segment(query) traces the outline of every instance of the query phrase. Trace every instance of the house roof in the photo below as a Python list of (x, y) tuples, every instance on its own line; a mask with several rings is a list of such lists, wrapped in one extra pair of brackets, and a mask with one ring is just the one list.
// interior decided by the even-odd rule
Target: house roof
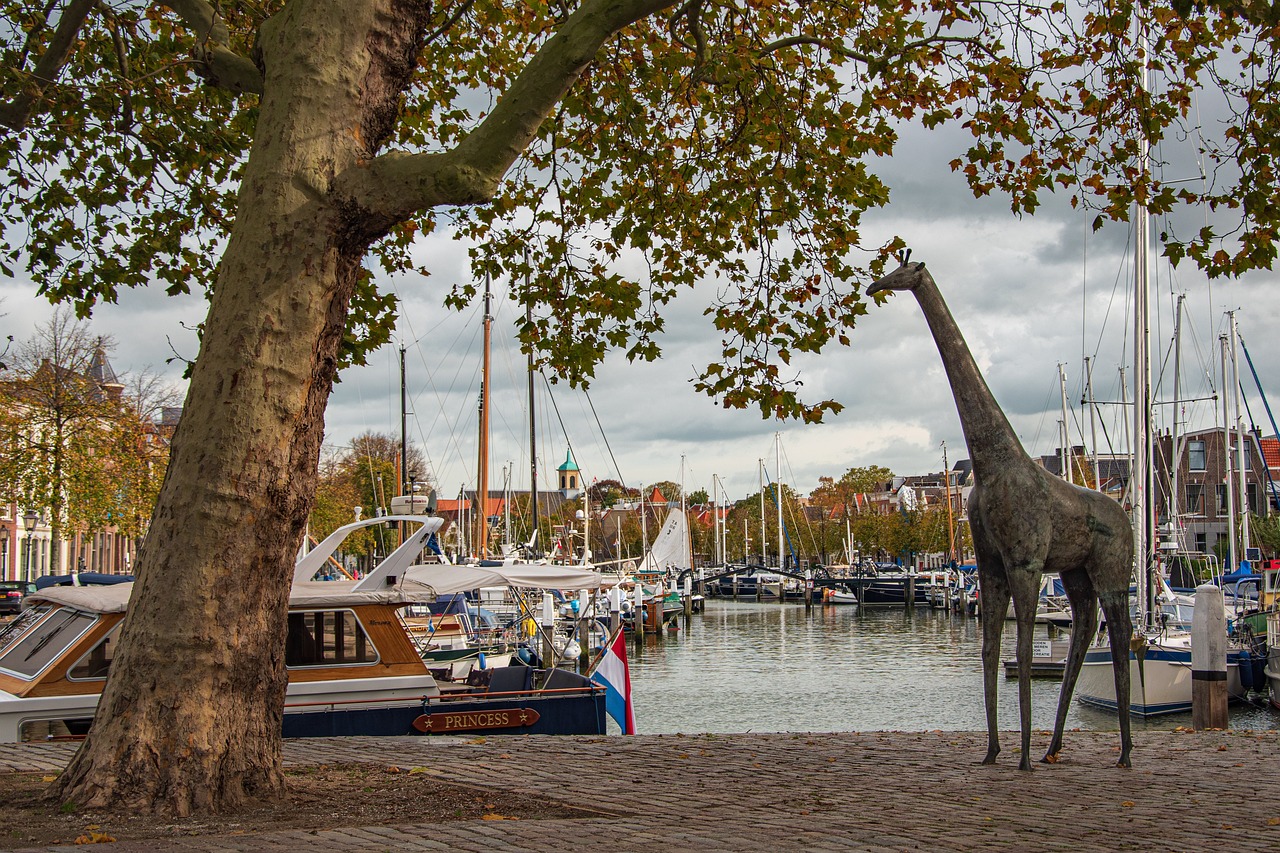
[(1280, 438), (1273, 436), (1260, 439), (1259, 446), (1263, 455), (1266, 464), (1268, 468), (1280, 468)]

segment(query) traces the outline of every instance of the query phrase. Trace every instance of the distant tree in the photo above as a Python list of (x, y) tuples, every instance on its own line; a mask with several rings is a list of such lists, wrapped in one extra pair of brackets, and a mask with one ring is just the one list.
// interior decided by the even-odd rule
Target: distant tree
[[(396, 474), (401, 457), (399, 439), (388, 434), (365, 431), (340, 450), (326, 453), (321, 462), (316, 500), (309, 524), (310, 533), (318, 539), (340, 526), (354, 520), (357, 505), (362, 518), (371, 518), (380, 514), (390, 514), (390, 500), (401, 492)], [(385, 555), (392, 540), (384, 528), (357, 531), (344, 542), (344, 551), (367, 556), (376, 552)], [(419, 447), (410, 444), (407, 453), (408, 472), (416, 474), (416, 482), (424, 492), (432, 487), (431, 480), (426, 475), (425, 457)]]
[(1273, 557), (1280, 554), (1280, 515), (1274, 514), (1265, 517), (1251, 512), (1248, 519), (1250, 530), (1254, 540), (1265, 552)]
[(44, 514), (53, 540), (51, 569), (59, 570), (60, 544), (72, 532), (97, 532), (112, 529), (127, 535), (140, 535), (150, 519), (167, 460), (167, 440), (157, 432), (151, 417), (174, 394), (146, 375), (135, 383), (135, 397), (125, 396), (126, 386), (110, 369), (106, 358), (112, 342), (92, 334), (88, 323), (76, 320), (72, 311), (63, 307), (16, 348), (0, 392), (5, 397), (0, 408), (0, 481), (8, 499)]
[(689, 505), (703, 505), (709, 503), (710, 500), (708, 490), (700, 488), (688, 494), (687, 501)]
[(587, 490), (590, 501), (595, 509), (607, 509), (624, 500), (630, 500), (639, 497), (640, 493), (638, 489), (626, 487), (623, 483), (615, 479), (594, 481)]

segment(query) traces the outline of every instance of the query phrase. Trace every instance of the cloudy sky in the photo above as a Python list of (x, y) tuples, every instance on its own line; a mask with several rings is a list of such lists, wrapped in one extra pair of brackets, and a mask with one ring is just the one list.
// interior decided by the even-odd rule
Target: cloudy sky
[[(870, 311), (854, 332), (852, 345), (799, 362), (807, 400), (835, 398), (847, 408), (816, 427), (762, 420), (755, 411), (728, 411), (691, 388), (695, 367), (716, 359), (720, 339), (701, 312), (706, 296), (695, 291), (670, 308), (661, 362), (633, 365), (614, 357), (599, 370), (588, 396), (560, 384), (548, 395), (540, 379), (537, 408), (540, 485), (553, 489), (552, 475), (570, 444), (587, 480), (617, 478), (637, 487), (666, 479), (710, 491), (717, 475), (730, 501), (758, 490), (760, 459), (775, 478), (780, 447), (782, 480), (805, 494), (824, 476), (838, 477), (853, 466), (881, 465), (908, 476), (942, 470), (943, 442), (951, 464), (967, 456), (955, 408), (932, 340), (915, 300), (902, 293)], [(927, 262), (997, 397), (1029, 452), (1048, 455), (1057, 447), (1062, 402), (1057, 365), (1064, 364), (1073, 441), (1121, 452), (1127, 449), (1118, 370), (1130, 360), (1131, 237), (1125, 225), (1086, 235), (1085, 217), (1057, 201), (1032, 218), (1015, 219), (1000, 199), (976, 201), (945, 165), (957, 150), (945, 137), (908, 135), (893, 160), (875, 164), (893, 189), (891, 206), (868, 216), (863, 241), (872, 246), (896, 233), (906, 238), (915, 259)], [(397, 340), (406, 347), (410, 440), (425, 448), (433, 479), (445, 497), (476, 483), (476, 417), (480, 356), (479, 306), (461, 315), (440, 307), (445, 291), (467, 271), (465, 247), (438, 234), (419, 246), (434, 271), (430, 283), (405, 278), (390, 283), (406, 305)], [(1153, 375), (1171, 346), (1173, 293), (1187, 293), (1183, 346), (1183, 397), (1203, 397), (1219, 384), (1219, 337), (1231, 308), (1269, 396), (1279, 405), (1280, 293), (1273, 273), (1211, 286), (1190, 267), (1171, 273), (1166, 264), (1153, 263)], [(93, 331), (115, 338), (114, 365), (120, 374), (146, 368), (178, 377), (180, 368), (166, 359), (195, 355), (194, 327), (205, 314), (201, 297), (168, 298), (158, 289), (122, 294), (120, 304), (99, 307), (92, 320)], [(514, 308), (506, 299), (506, 282), (497, 281), (493, 340), (491, 488), (502, 488), (504, 466), (511, 465), (513, 489), (529, 487), (526, 369), (514, 342)], [(369, 367), (345, 372), (328, 408), (326, 444), (342, 445), (363, 431), (400, 432), (399, 351), (391, 345), (373, 355)], [(26, 281), (0, 281), (0, 334), (24, 338), (53, 311)], [(1094, 398), (1114, 404), (1100, 407), (1094, 425), (1081, 406), (1083, 357), (1092, 358)], [(1185, 403), (1181, 419), (1195, 427), (1213, 426), (1215, 403)], [(1271, 433), (1247, 367), (1242, 367), (1254, 418)], [(1172, 366), (1163, 368), (1170, 397)], [(1160, 408), (1165, 427), (1173, 407)]]

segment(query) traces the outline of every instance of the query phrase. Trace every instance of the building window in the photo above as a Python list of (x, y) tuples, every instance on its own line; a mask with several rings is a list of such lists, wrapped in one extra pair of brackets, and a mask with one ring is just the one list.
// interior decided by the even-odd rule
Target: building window
[(288, 633), (286, 645), (286, 667), (306, 667), (372, 663), (378, 660), (377, 652), (352, 611), (318, 611), (314, 612), (290, 612), (288, 618)]
[(1204, 510), (1203, 503), (1204, 485), (1197, 483), (1186, 484), (1186, 492), (1185, 513), (1196, 515), (1202, 515)]
[(1217, 492), (1217, 514), (1222, 515), (1226, 514), (1229, 508), (1228, 499), (1228, 488), (1226, 484), (1220, 484), (1216, 486)]
[(1199, 532), (1194, 535), (1195, 544), (1194, 546), (1196, 551), (1200, 553), (1207, 553), (1207, 534), (1203, 532)]
[(1192, 471), (1202, 471), (1206, 470), (1206, 443), (1202, 440), (1194, 440), (1188, 442), (1188, 468)]

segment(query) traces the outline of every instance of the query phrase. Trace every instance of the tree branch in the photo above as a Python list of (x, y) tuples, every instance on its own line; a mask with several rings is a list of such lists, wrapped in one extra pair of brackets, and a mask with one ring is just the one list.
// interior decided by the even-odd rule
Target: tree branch
[(209, 85), (235, 92), (247, 92), (261, 94), (263, 90), (262, 72), (252, 60), (229, 49), (230, 36), (224, 20), (214, 7), (203, 0), (165, 0), (164, 4), (178, 15), (195, 34), (197, 42), (196, 57), (200, 61), (202, 79)]
[(418, 212), (439, 205), (477, 204), (492, 199), (503, 176), (536, 136), (542, 124), (609, 38), (625, 27), (673, 4), (674, 0), (586, 0), (534, 56), (480, 125), (452, 151), (436, 154), (408, 154), (392, 151), (338, 176), (333, 183), (335, 195), (345, 199), (366, 218), (370, 231), (381, 233)]
[(37, 62), (28, 84), (13, 101), (0, 105), (0, 124), (14, 131), (20, 130), (28, 121), (37, 102), (56, 81), (70, 56), (77, 37), (89, 13), (96, 4), (96, 0), (71, 0), (63, 14), (46, 50)]

